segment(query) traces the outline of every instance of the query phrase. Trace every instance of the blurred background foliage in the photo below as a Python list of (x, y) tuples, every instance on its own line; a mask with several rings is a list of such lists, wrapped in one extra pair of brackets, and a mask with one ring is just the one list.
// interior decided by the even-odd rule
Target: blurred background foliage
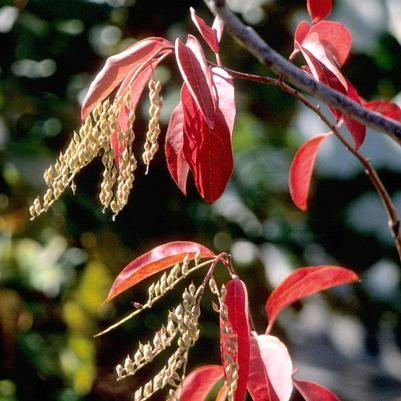
[[(101, 169), (97, 160), (79, 175), (77, 195), (65, 194), (48, 213), (30, 223), (27, 208), (38, 192), (44, 192), (42, 173), (68, 141), (73, 130), (79, 128), (79, 107), (88, 85), (107, 57), (148, 36), (163, 36), (169, 39), (195, 32), (188, 18), (188, 6), (194, 6), (207, 21), (212, 20), (201, 1), (123, 0), (12, 0), (0, 3), (0, 401), (56, 400), (60, 401), (132, 399), (132, 390), (158, 367), (145, 369), (142, 375), (116, 384), (113, 367), (133, 349), (136, 340), (149, 338), (165, 317), (166, 305), (162, 305), (104, 337), (94, 340), (92, 335), (132, 308), (131, 301), (143, 299), (148, 283), (118, 298), (112, 305), (101, 304), (114, 278), (127, 262), (152, 247), (171, 240), (195, 240), (215, 249), (231, 252), (241, 275), (247, 283), (256, 326), (262, 331), (266, 323), (263, 308), (267, 294), (287, 274), (298, 266), (334, 263), (352, 268), (362, 276), (362, 283), (313, 297), (285, 312), (276, 331), (288, 342), (302, 377), (319, 381), (336, 390), (343, 401), (396, 401), (401, 396), (401, 301), (400, 266), (380, 203), (358, 163), (333, 139), (323, 146), (316, 168), (309, 213), (303, 215), (291, 204), (287, 187), (288, 166), (296, 149), (305, 139), (325, 129), (317, 118), (277, 88), (236, 81), (238, 111), (234, 136), (235, 173), (223, 197), (211, 207), (200, 200), (190, 182), (189, 195), (183, 198), (168, 175), (163, 155), (160, 151), (147, 176), (139, 172), (129, 204), (113, 223), (110, 215), (104, 215), (96, 199)], [(351, 0), (336, 0), (333, 18), (342, 21), (354, 34), (353, 53), (344, 70), (365, 99), (386, 98), (401, 103), (401, 3), (397, 0), (371, 0), (362, 4)], [(230, 0), (230, 5), (283, 55), (290, 55), (294, 26), (306, 16), (304, 0)], [(384, 135), (371, 132), (362, 148), (379, 171), (401, 211), (400, 172), (400, 149)], [(200, 342), (191, 355), (191, 366), (218, 361), (218, 321), (206, 302)], [(269, 73), (227, 35), (222, 43), (222, 58), (225, 66), (252, 73)], [(157, 70), (163, 85), (164, 106), (162, 117), (164, 132), (171, 111), (178, 99), (180, 79), (172, 59)], [(148, 103), (144, 98), (135, 128), (138, 143), (143, 143)], [(180, 298), (179, 292), (168, 297), (172, 303)]]

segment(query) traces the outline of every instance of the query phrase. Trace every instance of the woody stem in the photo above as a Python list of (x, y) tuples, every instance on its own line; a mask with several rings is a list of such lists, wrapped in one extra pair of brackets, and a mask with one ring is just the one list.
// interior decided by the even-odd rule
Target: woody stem
[(395, 242), (396, 248), (401, 262), (401, 244), (400, 219), (397, 211), (386, 188), (375, 169), (367, 158), (358, 150), (353, 147), (344, 136), (337, 125), (330, 120), (321, 109), (296, 89), (292, 87), (282, 80), (268, 77), (244, 73), (225, 68), (226, 71), (230, 73), (232, 77), (277, 86), (287, 93), (297, 98), (306, 106), (314, 112), (330, 129), (333, 133), (349, 152), (359, 161), (379, 196), (388, 217), (388, 225)]
[(401, 145), (401, 124), (393, 120), (387, 118), (375, 112), (371, 111), (339, 92), (319, 82), (283, 57), (269, 46), (252, 28), (243, 24), (228, 7), (223, 0), (204, 0), (209, 9), (224, 22), (225, 29), (235, 38), (252, 54), (278, 76), (317, 99), (337, 109), (361, 123), (378, 131), (386, 133), (399, 144)]

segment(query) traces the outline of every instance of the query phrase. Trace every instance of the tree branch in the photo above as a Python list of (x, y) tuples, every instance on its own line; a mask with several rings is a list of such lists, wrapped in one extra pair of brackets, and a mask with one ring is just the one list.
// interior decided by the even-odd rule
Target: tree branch
[(388, 225), (395, 242), (396, 248), (401, 262), (401, 243), (400, 220), (398, 213), (387, 190), (375, 169), (367, 158), (358, 150), (353, 147), (342, 134), (338, 126), (330, 120), (322, 110), (296, 89), (279, 79), (239, 72), (223, 67), (233, 78), (248, 80), (280, 87), (284, 91), (300, 100), (306, 106), (318, 115), (320, 119), (324, 122), (349, 152), (353, 154), (360, 163), (379, 196), (388, 217)]
[(310, 95), (332, 106), (353, 118), (363, 124), (378, 131), (384, 132), (394, 139), (397, 143), (401, 145), (401, 124), (382, 115), (367, 109), (362, 106), (341, 93), (315, 80), (275, 51), (250, 27), (243, 24), (225, 4), (225, 0), (204, 0), (207, 5), (214, 15), (218, 15), (224, 23), (226, 30), (235, 38), (241, 42), (243, 46), (263, 64), (270, 68), (275, 73), (299, 89), (303, 90)]

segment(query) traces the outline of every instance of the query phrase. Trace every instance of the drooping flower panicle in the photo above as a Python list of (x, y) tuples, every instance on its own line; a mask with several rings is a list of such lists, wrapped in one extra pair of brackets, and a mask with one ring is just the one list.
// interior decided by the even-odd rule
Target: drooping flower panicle
[[(69, 186), (75, 191), (74, 176), (97, 156), (101, 156), (103, 167), (99, 198), (104, 211), (110, 209), (114, 217), (126, 206), (134, 180), (134, 173), (137, 167), (133, 143), (135, 136), (133, 130), (136, 107), (148, 81), (150, 103), (148, 128), (143, 147), (142, 158), (148, 174), (150, 164), (159, 147), (158, 139), (161, 132), (159, 120), (162, 105), (161, 82), (154, 79), (154, 70), (163, 59), (174, 52), (179, 69), (183, 79), (186, 96), (181, 99), (182, 113), (176, 113), (169, 125), (165, 151), (168, 170), (180, 189), (185, 192), (187, 176), (191, 170), (198, 191), (205, 200), (212, 204), (222, 194), (232, 174), (233, 164), (231, 141), (235, 111), (234, 95), (232, 78), (222, 69), (209, 67), (200, 43), (194, 36), (188, 35), (186, 43), (176, 40), (176, 46), (161, 37), (152, 37), (140, 41), (123, 51), (110, 57), (92, 82), (83, 101), (81, 111), (82, 126), (72, 139), (66, 150), (61, 153), (56, 163), (45, 172), (45, 181), (48, 188), (42, 199), (37, 197), (30, 208), (32, 219), (48, 209)], [(216, 19), (211, 28), (191, 10), (193, 22), (208, 45), (217, 54), (223, 29), (222, 22)], [(180, 178), (176, 177), (176, 171), (182, 171)]]

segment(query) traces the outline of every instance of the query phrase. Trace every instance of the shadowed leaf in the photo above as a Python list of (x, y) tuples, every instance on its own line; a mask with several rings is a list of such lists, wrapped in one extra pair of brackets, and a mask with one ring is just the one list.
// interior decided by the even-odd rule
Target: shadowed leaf
[(224, 383), (223, 385), (220, 389), (216, 397), (215, 401), (226, 401), (226, 399), (228, 392), (227, 386)]
[(303, 44), (302, 43), (310, 29), (310, 24), (306, 21), (304, 20), (299, 22), (296, 28), (294, 35), (294, 49), (292, 53), (289, 57), (289, 60), (293, 60), (295, 56), (299, 53), (300, 49), (299, 48), (299, 44)]
[(184, 143), (183, 147), (184, 155), (194, 177), (195, 183), (199, 193), (208, 203), (212, 203), (220, 197), (224, 190), (232, 174), (233, 168), (233, 158), (232, 154), (230, 130), (223, 115), (219, 109), (216, 110), (215, 117), (215, 123), (213, 128), (207, 124), (200, 111), (188, 88), (184, 85), (181, 93), (181, 97), (184, 113)]
[[(349, 130), (354, 141), (355, 147), (357, 149), (362, 145), (365, 139), (366, 135), (366, 126), (353, 119), (349, 117), (345, 114), (343, 114), (342, 117), (348, 130)], [(347, 80), (348, 85), (347, 96), (351, 99), (360, 104), (361, 104), (360, 98), (357, 91), (353, 85)]]
[(314, 382), (294, 380), (294, 384), (296, 388), (300, 393), (305, 400), (306, 401), (340, 401), (335, 394), (325, 387), (315, 383)]
[(401, 108), (396, 104), (390, 101), (384, 100), (375, 100), (364, 103), (364, 107), (365, 107), (370, 110), (377, 112), (387, 117), (397, 121), (401, 122)]

